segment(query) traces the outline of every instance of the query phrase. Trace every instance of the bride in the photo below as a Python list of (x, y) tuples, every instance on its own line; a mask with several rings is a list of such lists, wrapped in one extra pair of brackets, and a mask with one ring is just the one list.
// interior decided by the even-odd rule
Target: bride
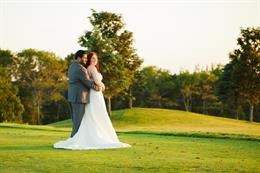
[[(77, 132), (74, 136), (62, 141), (60, 141), (54, 144), (54, 148), (59, 148), (77, 150), (100, 149), (116, 148), (120, 148), (131, 147), (131, 145), (124, 143), (120, 142), (114, 129), (110, 119), (107, 112), (105, 103), (102, 91), (97, 91), (93, 89), (90, 89), (90, 101), (85, 107), (85, 113), (83, 117), (79, 128)], [(102, 80), (103, 77), (99, 71), (98, 58), (95, 52), (88, 53), (86, 66), (89, 76), (95, 81), (96, 85), (100, 87), (104, 87)]]

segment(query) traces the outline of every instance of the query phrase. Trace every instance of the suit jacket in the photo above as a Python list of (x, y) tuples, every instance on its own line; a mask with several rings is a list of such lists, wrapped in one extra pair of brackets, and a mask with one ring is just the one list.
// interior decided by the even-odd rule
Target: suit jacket
[(69, 80), (68, 83), (68, 101), (74, 103), (85, 103), (85, 104), (89, 103), (89, 92), (90, 88), (91, 88), (95, 89), (96, 87), (94, 81), (89, 78), (87, 71), (87, 69), (78, 62), (76, 61), (69, 66), (68, 73)]

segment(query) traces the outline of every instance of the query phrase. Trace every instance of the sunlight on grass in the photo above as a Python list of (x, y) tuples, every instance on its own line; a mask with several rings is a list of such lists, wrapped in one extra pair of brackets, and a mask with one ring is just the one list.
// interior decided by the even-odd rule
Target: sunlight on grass
[(190, 137), (172, 136), (148, 134), (122, 133), (118, 133), (120, 140), (131, 144), (132, 148), (118, 149), (90, 150), (86, 151), (75, 151), (58, 149), (54, 149), (52, 146), (56, 141), (67, 138), (71, 132), (67, 131), (55, 131), (47, 126), (45, 130), (29, 126), (23, 129), (19, 128), (4, 128), (0, 125), (0, 172), (42, 172), (46, 173), (57, 172), (126, 172), (163, 172), (161, 173), (170, 172), (260, 172), (259, 162), (260, 148), (259, 141), (238, 140), (228, 139), (218, 139)]
[(145, 108), (136, 108), (129, 110), (121, 110), (113, 112), (112, 121), (114, 126), (121, 141), (128, 143), (133, 146), (130, 148), (76, 151), (57, 149), (52, 147), (55, 142), (68, 138), (71, 130), (71, 119), (47, 125), (36, 126), (36, 125), (5, 123), (0, 123), (0, 172), (13, 172), (17, 173), (26, 172), (41, 172), (45, 173), (58, 172), (121, 172), (125, 173), (132, 172), (162, 173), (173, 172), (248, 172), (252, 173), (260, 172), (260, 124), (224, 118), (173, 110)]
[[(200, 114), (188, 112), (177, 110), (157, 109), (153, 108), (134, 108), (132, 109), (119, 110), (113, 112), (112, 119), (113, 125), (118, 132), (135, 131), (163, 132), (167, 132), (176, 134), (181, 132), (190, 133), (199, 133), (203, 134), (208, 133), (214, 134), (225, 135), (231, 134), (238, 136), (238, 135), (251, 137), (260, 139), (260, 123), (252, 123), (245, 121), (232, 119), (228, 118), (218, 117)], [(49, 126), (61, 128), (71, 128), (71, 120), (65, 120), (57, 123), (49, 124)]]

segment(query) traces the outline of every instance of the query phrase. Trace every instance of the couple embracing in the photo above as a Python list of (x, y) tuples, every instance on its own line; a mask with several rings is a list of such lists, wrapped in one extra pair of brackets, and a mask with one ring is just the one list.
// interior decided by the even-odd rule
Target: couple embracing
[(131, 147), (131, 145), (124, 143), (120, 142), (114, 129), (110, 119), (107, 112), (103, 94), (105, 87), (104, 83), (102, 81), (103, 77), (99, 70), (98, 55), (94, 52), (87, 53), (87, 52), (83, 50), (78, 50), (75, 55), (75, 59), (70, 66), (68, 72), (69, 81), (68, 88), (68, 100), (70, 104), (72, 112), (72, 123), (73, 123), (71, 135), (68, 139), (58, 142), (54, 144), (54, 148), (59, 148), (75, 150), (101, 149), (116, 148), (122, 148)]

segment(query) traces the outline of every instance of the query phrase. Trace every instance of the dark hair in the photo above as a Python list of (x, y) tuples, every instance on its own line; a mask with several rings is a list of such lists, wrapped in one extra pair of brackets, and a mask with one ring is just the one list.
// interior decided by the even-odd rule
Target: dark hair
[[(91, 59), (93, 56), (94, 55), (98, 56), (97, 53), (92, 51), (93, 52), (90, 52), (87, 56), (87, 61), (85, 66), (87, 69), (90, 64), (91, 60)], [(97, 69), (99, 73), (100, 71), (99, 60), (98, 62), (97, 60), (97, 64), (95, 66)]]
[(77, 59), (78, 57), (82, 58), (84, 54), (87, 54), (87, 51), (82, 50), (78, 50), (75, 54), (75, 57), (73, 58)]

